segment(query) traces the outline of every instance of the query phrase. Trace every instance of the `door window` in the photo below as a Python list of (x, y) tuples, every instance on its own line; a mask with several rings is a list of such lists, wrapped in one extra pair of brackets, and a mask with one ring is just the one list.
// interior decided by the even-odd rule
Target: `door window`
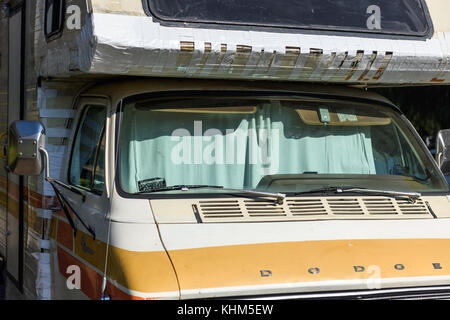
[(45, 34), (47, 38), (52, 38), (57, 35), (61, 32), (63, 28), (64, 14), (64, 0), (46, 0), (45, 5), (45, 13), (46, 11), (45, 20)]
[(84, 111), (74, 142), (71, 159), (69, 179), (71, 184), (95, 193), (101, 193), (104, 186), (104, 170), (105, 130), (106, 108), (103, 106), (88, 106)]

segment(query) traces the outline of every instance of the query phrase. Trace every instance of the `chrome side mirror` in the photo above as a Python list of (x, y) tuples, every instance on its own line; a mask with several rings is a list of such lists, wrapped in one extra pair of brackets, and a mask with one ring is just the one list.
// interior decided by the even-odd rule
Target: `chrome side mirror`
[(11, 172), (18, 175), (29, 176), (36, 176), (41, 174), (48, 159), (42, 159), (46, 156), (45, 151), (45, 128), (40, 122), (34, 121), (16, 121), (11, 124), (9, 129), (8, 150), (8, 167)]
[(436, 160), (439, 167), (444, 175), (450, 175), (450, 128), (445, 130), (441, 130), (438, 134), (436, 140)]

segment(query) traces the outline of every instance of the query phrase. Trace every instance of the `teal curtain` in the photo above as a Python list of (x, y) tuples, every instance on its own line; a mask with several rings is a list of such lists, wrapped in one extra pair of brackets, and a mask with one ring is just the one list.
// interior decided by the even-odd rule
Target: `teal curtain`
[(201, 113), (152, 111), (147, 108), (140, 109), (132, 105), (125, 106), (121, 134), (121, 182), (124, 190), (131, 193), (138, 192), (138, 181), (159, 177), (166, 180), (167, 185), (190, 184), (204, 184), (221, 185), (231, 188), (255, 188), (263, 176), (271, 174), (295, 174), (315, 171), (319, 174), (376, 174), (371, 142), (371, 127), (316, 126), (304, 124), (295, 110), (277, 101), (257, 106), (255, 113)]

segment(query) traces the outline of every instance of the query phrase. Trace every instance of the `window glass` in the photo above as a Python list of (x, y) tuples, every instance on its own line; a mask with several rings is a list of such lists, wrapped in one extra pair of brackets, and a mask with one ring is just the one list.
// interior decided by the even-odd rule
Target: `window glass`
[[(329, 185), (333, 185), (420, 192), (449, 190), (439, 176), (436, 167), (432, 164), (403, 120), (391, 108), (348, 102), (314, 102), (291, 99), (243, 98), (209, 98), (200, 98), (131, 102), (125, 104), (121, 129), (120, 152), (120, 177), (123, 190), (129, 193), (145, 192), (166, 186), (185, 185), (216, 185), (238, 189), (253, 189), (286, 192), (306, 191)], [(268, 178), (278, 180), (277, 184), (265, 185)]]
[(197, 23), (228, 24), (297, 28), (321, 30), (369, 32), (411, 35), (425, 35), (429, 29), (422, 1), (418, 0), (285, 0), (274, 1), (270, 0), (180, 0), (147, 0), (151, 14), (162, 20)]
[(64, 18), (64, 0), (46, 0), (46, 4), (45, 33), (47, 37), (49, 37), (55, 34), (61, 32)]
[[(105, 125), (106, 111), (104, 106), (88, 106), (85, 110), (74, 143), (71, 161), (70, 172), (70, 184), (91, 190), (101, 190), (104, 182), (104, 143), (102, 137)], [(96, 171), (98, 168), (98, 174)]]

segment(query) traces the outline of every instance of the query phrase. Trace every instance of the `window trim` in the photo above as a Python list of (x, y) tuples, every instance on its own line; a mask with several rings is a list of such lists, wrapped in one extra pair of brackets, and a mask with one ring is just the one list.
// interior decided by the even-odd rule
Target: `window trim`
[(43, 31), (47, 42), (54, 40), (58, 38), (63, 35), (62, 34), (64, 29), (64, 25), (66, 8), (66, 1), (64, 0), (53, 0), (55, 1), (59, 1), (61, 2), (61, 6), (59, 14), (59, 25), (57, 29), (49, 33), (47, 33), (48, 14), (49, 1), (51, 0), (47, 0), (45, 1), (44, 16), (44, 27)]
[[(93, 188), (95, 184), (95, 179), (97, 170), (97, 166), (99, 158), (101, 146), (103, 139), (105, 139), (105, 149), (106, 147), (106, 119), (104, 123), (105, 124), (103, 124), (99, 138), (96, 145), (96, 148), (94, 160), (92, 172), (92, 176), (91, 189), (94, 193), (98, 193), (101, 194), (104, 192)], [(105, 178), (104, 184), (106, 184), (106, 180)], [(105, 152), (104, 157), (106, 158), (106, 154)], [(106, 159), (105, 160), (104, 158), (104, 163), (106, 163)], [(104, 168), (105, 173), (106, 172), (106, 168)]]
[[(82, 110), (80, 111), (75, 132), (71, 142), (70, 152), (70, 156), (68, 160), (67, 177), (67, 181), (69, 185), (80, 190), (99, 196), (101, 196), (104, 194), (106, 186), (106, 176), (105, 179), (105, 186), (102, 191), (92, 189), (93, 181), (95, 173), (96, 168), (93, 166), (93, 174), (91, 184), (91, 188), (89, 189), (79, 185), (74, 184), (71, 179), (71, 172), (73, 156), (75, 145), (79, 132), (84, 121), (84, 117), (89, 107), (96, 106), (104, 108), (105, 112), (105, 120), (101, 130), (99, 138), (96, 144), (95, 163), (98, 159), (98, 150), (104, 135), (106, 137), (107, 115), (107, 111), (108, 109), (106, 105), (98, 102), (87, 102), (80, 105)], [(105, 154), (105, 165), (106, 163), (106, 152)], [(106, 174), (106, 167), (105, 172)]]

